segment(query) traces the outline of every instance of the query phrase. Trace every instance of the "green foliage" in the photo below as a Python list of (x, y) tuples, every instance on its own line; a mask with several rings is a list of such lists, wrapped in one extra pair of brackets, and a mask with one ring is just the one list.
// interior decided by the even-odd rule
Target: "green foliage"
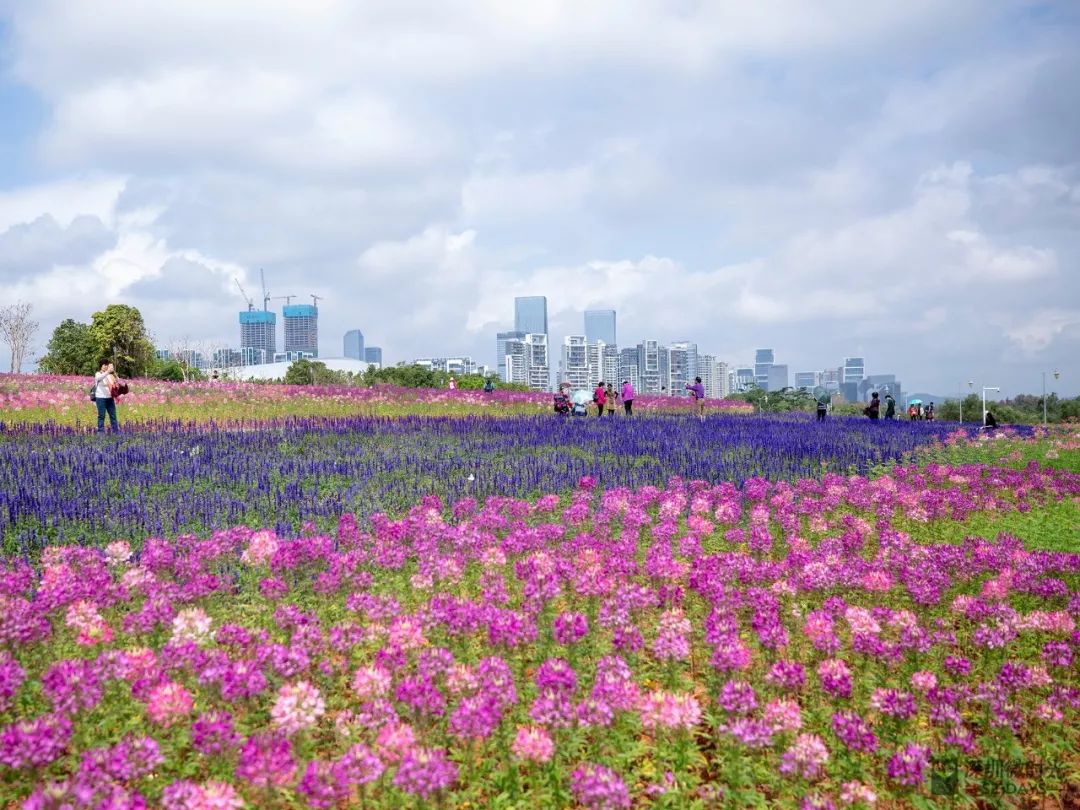
[(182, 382), (186, 380), (184, 367), (176, 359), (162, 360), (155, 359), (148, 370), (148, 376), (154, 379), (176, 382)]
[(154, 360), (154, 347), (150, 340), (140, 311), (135, 307), (119, 304), (110, 304), (104, 310), (94, 313), (89, 328), (95, 351), (94, 364), (99, 367), (102, 362), (114, 362), (118, 375), (123, 378), (145, 377)]
[(756, 386), (744, 393), (735, 395), (731, 398), (745, 401), (753, 405), (756, 411), (770, 413), (791, 412), (798, 411), (809, 412), (814, 410), (816, 406), (813, 394), (801, 388), (797, 389), (788, 387), (776, 392), (767, 392)]
[(43, 373), (63, 375), (89, 375), (96, 371), (96, 350), (89, 326), (69, 318), (64, 320), (55, 328), (47, 346), (47, 352), (38, 365)]

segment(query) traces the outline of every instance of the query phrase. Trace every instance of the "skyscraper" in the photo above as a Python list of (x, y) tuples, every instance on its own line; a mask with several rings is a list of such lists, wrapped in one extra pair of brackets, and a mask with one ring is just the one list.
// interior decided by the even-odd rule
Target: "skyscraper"
[(364, 361), (365, 357), (364, 335), (359, 329), (354, 329), (345, 333), (344, 340), (343, 357)]
[(769, 376), (768, 378), (769, 386), (767, 390), (772, 391), (780, 391), (789, 386), (789, 377), (788, 366), (785, 364), (772, 364), (769, 369)]
[(513, 330), (515, 331), (498, 332), (496, 338), (496, 365), (499, 374), (504, 382), (512, 382), (508, 375), (506, 367), (505, 360), (507, 353), (507, 342), (513, 340), (524, 340), (526, 332)]
[(811, 371), (809, 372), (796, 372), (794, 376), (794, 387), (798, 389), (805, 389), (812, 393), (819, 384), (820, 378), (820, 373)]
[(547, 336), (539, 333), (526, 333), (524, 338), (511, 338), (506, 340), (504, 366), (504, 379), (511, 383), (523, 384), (534, 390), (545, 391), (550, 390), (550, 370), (548, 352)]
[(382, 348), (375, 346), (366, 346), (364, 349), (364, 358), (365, 362), (377, 364), (381, 367), (383, 363), (383, 359)]
[(547, 302), (544, 296), (515, 297), (515, 322), (514, 331), (530, 334), (548, 334)]
[(303, 304), (297, 305), (286, 305), (283, 309), (285, 337), (284, 349), (285, 353), (296, 352), (301, 352), (309, 354), (314, 357), (318, 357), (318, 310), (316, 306)]
[(638, 371), (639, 389), (641, 393), (658, 394), (666, 387), (666, 381), (668, 366), (668, 360), (666, 348), (661, 346), (657, 340), (645, 340), (638, 344)]
[(685, 341), (680, 341), (672, 344), (669, 348), (669, 377), (667, 385), (671, 394), (677, 396), (689, 396), (689, 392), (686, 388), (686, 384), (692, 383), (699, 374), (698, 367), (698, 348), (696, 343)]
[(748, 391), (755, 383), (755, 369), (748, 366), (736, 368), (733, 374), (732, 392), (739, 393)]
[(754, 381), (758, 387), (765, 391), (769, 391), (769, 368), (774, 364), (774, 353), (772, 349), (756, 349), (754, 372)]
[(840, 389), (846, 401), (855, 402), (859, 401), (859, 386), (865, 376), (865, 362), (863, 357), (850, 357), (844, 359), (844, 364), (842, 368), (842, 378)]
[(559, 384), (568, 383), (572, 389), (579, 389), (590, 388), (596, 381), (591, 373), (589, 358), (589, 348), (584, 335), (567, 335), (563, 341), (558, 380)]
[(251, 310), (239, 313), (239, 321), (241, 329), (240, 349), (247, 365), (272, 362), (276, 351), (276, 314), (268, 311)]
[(584, 323), (585, 335), (588, 343), (602, 342), (610, 346), (617, 345), (616, 334), (616, 310), (585, 310), (584, 315)]

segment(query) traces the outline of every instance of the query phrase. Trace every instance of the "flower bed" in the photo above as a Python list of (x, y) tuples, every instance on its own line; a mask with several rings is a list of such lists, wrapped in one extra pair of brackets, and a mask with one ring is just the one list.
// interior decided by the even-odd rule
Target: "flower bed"
[[(259, 426), (268, 421), (294, 418), (367, 416), (551, 414), (553, 410), (551, 393), (496, 390), (489, 394), (479, 390), (416, 389), (384, 385), (372, 386), (308, 386), (222, 382), (176, 383), (153, 380), (131, 381), (131, 394), (121, 399), (121, 421), (125, 424), (154, 426), (162, 422), (214, 422), (220, 426)], [(91, 378), (1, 374), (0, 379), (0, 422), (8, 424), (37, 424), (51, 422), (66, 425), (92, 426), (96, 418), (93, 404), (87, 399)], [(642, 395), (635, 399), (635, 411), (646, 414), (657, 412), (690, 412), (694, 406), (690, 398)], [(705, 400), (709, 412), (750, 413), (753, 408), (746, 402), (730, 400)]]
[(346, 514), (333, 535), (284, 536), (240, 527), (207, 538), (147, 539), (135, 555), (128, 544), (45, 549), (39, 568), (10, 559), (0, 580), (0, 801), (32, 807), (402, 807), (420, 803), (465, 807), (629, 807), (636, 804), (819, 807), (892, 801), (907, 807), (942, 791), (971, 794), (1007, 788), (987, 762), (1027, 763), (1010, 771), (1010, 783), (1034, 797), (1067, 790), (1076, 777), (1080, 555), (1026, 551), (1018, 537), (968, 538), (960, 545), (918, 545), (907, 529), (962, 520), (973, 513), (1021, 511), (1080, 496), (1080, 477), (1063, 472), (934, 466), (900, 468), (874, 480), (833, 475), (790, 483), (750, 479), (741, 487), (674, 480), (665, 488), (599, 490), (587, 479), (569, 497), (462, 499), (445, 508), (438, 498), (425, 498), (400, 521), (375, 516), (368, 531)]
[(582, 475), (594, 477), (605, 487), (663, 485), (671, 475), (737, 483), (752, 477), (789, 480), (831, 472), (866, 472), (876, 464), (901, 460), (914, 449), (947, 436), (950, 428), (944, 424), (835, 419), (822, 423), (790, 417), (711, 416), (707, 420), (663, 414), (646, 418), (620, 419), (536, 417), (289, 419), (274, 428), (238, 431), (207, 426), (163, 425), (101, 437), (53, 426), (27, 426), (0, 432), (0, 536), (6, 550), (33, 553), (47, 542), (102, 542), (119, 537), (135, 541), (147, 536), (209, 531), (242, 523), (288, 533), (309, 520), (329, 531), (342, 513), (403, 512), (425, 495), (434, 494), (447, 500), (568, 492)]

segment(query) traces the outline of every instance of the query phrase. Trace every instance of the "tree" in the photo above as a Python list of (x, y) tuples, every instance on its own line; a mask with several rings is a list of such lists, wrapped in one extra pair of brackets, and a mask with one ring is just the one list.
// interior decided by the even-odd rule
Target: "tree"
[(174, 382), (187, 382), (189, 378), (187, 369), (178, 361), (170, 358), (166, 360), (159, 360), (155, 359), (148, 370), (147, 376), (157, 379)]
[(284, 379), (285, 384), (294, 385), (313, 385), (315, 381), (315, 376), (312, 368), (313, 364), (309, 359), (301, 358), (293, 362), (287, 369)]
[(96, 348), (88, 324), (77, 322), (70, 318), (64, 320), (55, 328), (47, 346), (47, 353), (39, 362), (39, 369), (45, 373), (63, 375), (89, 375), (95, 371)]
[(32, 304), (25, 302), (18, 303), (0, 308), (0, 340), (7, 344), (11, 353), (11, 373), (20, 371), (28, 347), (39, 326), (38, 322), (32, 320)]
[(98, 365), (107, 361), (115, 364), (117, 372), (121, 377), (144, 377), (155, 357), (153, 345), (150, 340), (141, 314), (137, 308), (120, 304), (111, 304), (102, 311), (93, 313), (90, 329), (96, 352), (95, 360)]

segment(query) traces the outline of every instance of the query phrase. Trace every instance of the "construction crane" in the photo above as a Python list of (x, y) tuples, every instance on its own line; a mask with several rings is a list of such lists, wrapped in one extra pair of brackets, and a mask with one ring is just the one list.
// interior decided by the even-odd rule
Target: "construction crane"
[(264, 305), (264, 311), (268, 310), (269, 302), (271, 298), (267, 289), (264, 270), (260, 267), (260, 274), (263, 297)]
[(248, 306), (248, 311), (254, 311), (255, 308), (253, 300), (248, 296), (240, 283), (237, 278), (233, 280), (239, 290), (242, 296), (245, 300)]
[(292, 299), (299, 296), (293, 295), (283, 295), (281, 296), (271, 296), (266, 300), (285, 300), (286, 305), (290, 305)]
[(317, 304), (318, 300), (323, 300), (325, 297), (312, 294), (311, 297), (313, 301), (313, 305), (317, 308)]

